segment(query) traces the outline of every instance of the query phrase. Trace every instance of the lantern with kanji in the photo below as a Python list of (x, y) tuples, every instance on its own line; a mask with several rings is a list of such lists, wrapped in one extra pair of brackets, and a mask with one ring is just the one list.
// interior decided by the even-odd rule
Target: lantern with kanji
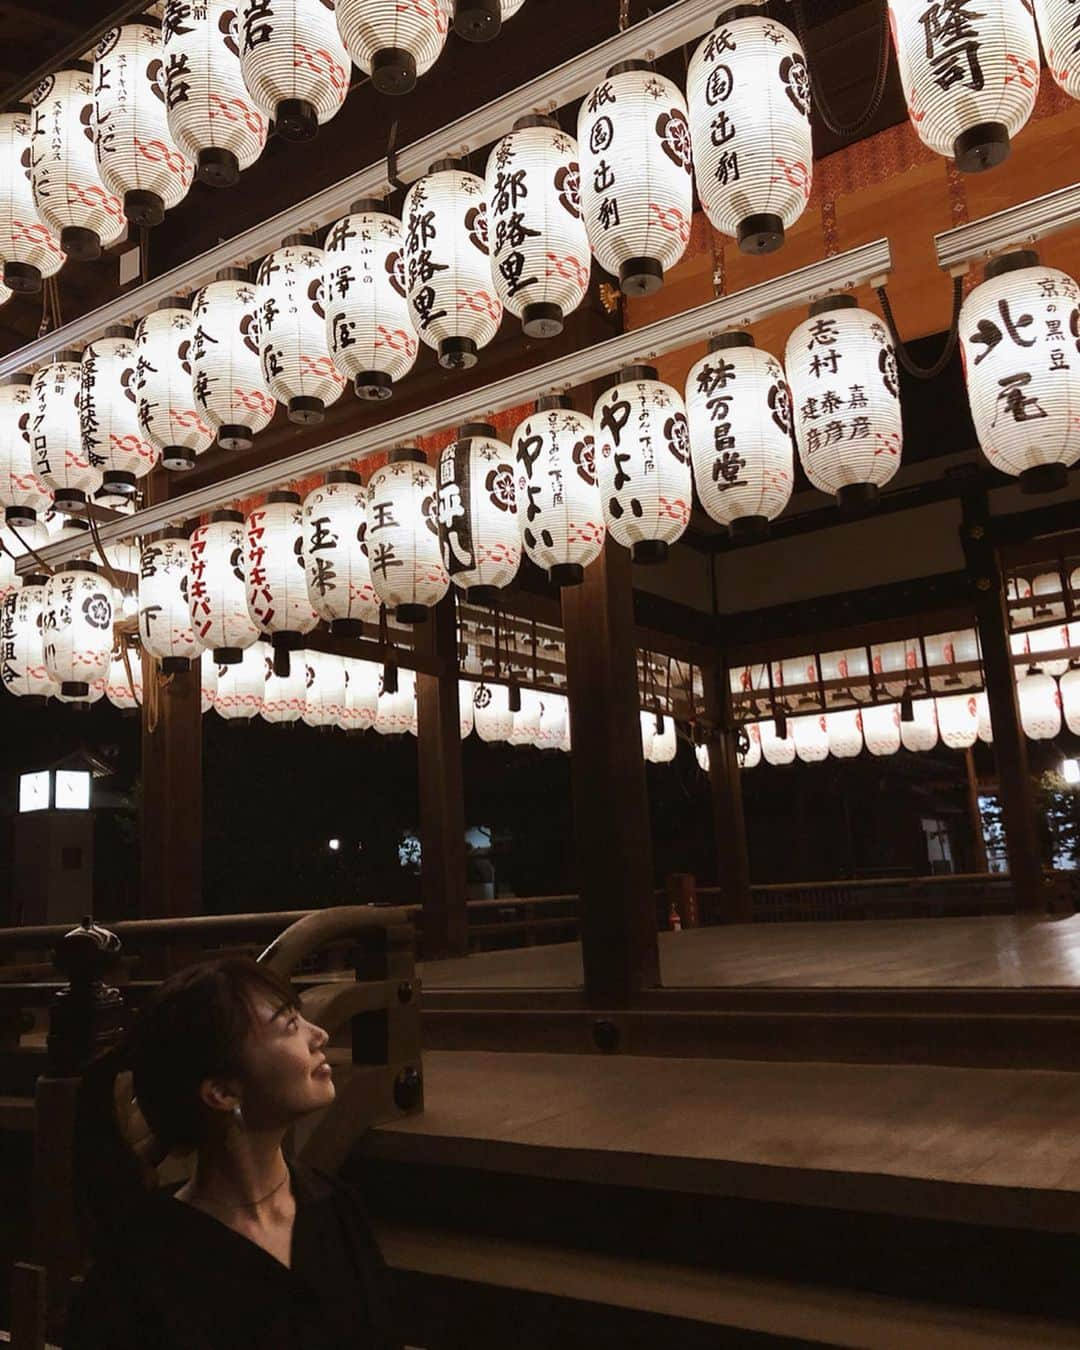
[(347, 662), (346, 708), (351, 730), (370, 730), (374, 728), (378, 710), (378, 698), (382, 674), (381, 667), (376, 663), (360, 659), (352, 659)]
[(145, 543), (142, 550), (139, 580), (139, 634), (144, 649), (160, 660), (162, 671), (167, 674), (187, 671), (202, 649), (194, 633), (188, 601), (190, 550), (187, 533), (181, 529), (167, 529), (153, 542)]
[(243, 0), (238, 21), (242, 79), (253, 101), (286, 140), (307, 142), (316, 136), (319, 128), (338, 113), (349, 90), (351, 62), (338, 30), (333, 3), (326, 0)]
[(906, 721), (901, 711), (900, 728), (902, 747), (911, 752), (925, 752), (933, 749), (938, 741), (938, 729), (936, 713), (936, 701), (931, 697), (912, 700), (911, 715)]
[(791, 731), (798, 759), (805, 763), (821, 762), (827, 758), (829, 753), (829, 739), (825, 713), (810, 712), (791, 717), (790, 722)]
[(408, 304), (401, 221), (386, 212), (383, 202), (364, 198), (351, 206), (350, 214), (337, 221), (327, 235), (324, 258), (324, 295), (326, 338), (330, 356), (339, 374), (351, 378), (357, 398), (376, 401), (391, 397), (395, 383), (408, 374), (415, 362), (419, 345)]
[(298, 657), (290, 662), (290, 670), (288, 676), (279, 676), (274, 673), (273, 661), (264, 644), (260, 643), (253, 649), (261, 654), (265, 676), (263, 694), (259, 712), (264, 721), (274, 724), (281, 724), (299, 721), (302, 717), (306, 703), (307, 673), (306, 661)]
[(249, 614), (244, 564), (245, 556), (244, 515), (237, 510), (218, 510), (211, 514), (206, 524), (198, 525), (190, 535), (190, 563), (187, 593), (191, 622), (197, 643), (212, 649), (215, 664), (234, 664), (241, 660), (243, 650), (258, 641), (259, 629)]
[(682, 398), (674, 388), (658, 380), (655, 367), (641, 365), (622, 369), (618, 382), (596, 401), (594, 417), (602, 506), (608, 532), (616, 542), (630, 550), (634, 563), (659, 563), (666, 559), (669, 545), (680, 539), (689, 522), (693, 496), (689, 432)]
[(8, 523), (22, 524), (31, 523), (48, 512), (52, 504), (52, 492), (37, 476), (29, 432), (32, 413), (31, 378), (30, 374), (18, 373), (0, 381), (0, 503), (5, 509), (5, 518)]
[(1075, 411), (1080, 407), (1080, 365), (1076, 360), (1076, 318), (1080, 301), (1080, 288), (1072, 277), (1057, 269), (1041, 266), (1034, 250), (1019, 250), (994, 259), (985, 267), (986, 280), (965, 298), (959, 321), (962, 360), (972, 417), (981, 449), (993, 468), (1019, 479), (1022, 492), (1055, 491), (1065, 487), (1068, 467), (1080, 460), (1080, 428)]
[(266, 115), (254, 104), (244, 84), (240, 64), (240, 29), (237, 0), (204, 0), (196, 6), (185, 0), (166, 0), (163, 23), (168, 130), (179, 149), (195, 164), (199, 180), (213, 187), (228, 187), (238, 181), (239, 173), (257, 160), (267, 140)]
[(353, 62), (370, 77), (373, 87), (382, 94), (403, 95), (413, 90), (417, 80), (433, 66), (445, 46), (453, 0), (411, 0), (407, 4), (396, 0), (336, 0), (336, 17), (341, 38)]
[(57, 689), (45, 665), (43, 630), (43, 619), (47, 579), (44, 575), (32, 574), (26, 576), (20, 589), (13, 590), (0, 602), (0, 647), (4, 653), (0, 665), (0, 682), (9, 693), (24, 699), (32, 700), (31, 707), (43, 704)]
[(978, 734), (979, 716), (977, 695), (969, 692), (938, 697), (936, 701), (937, 722), (941, 740), (946, 747), (953, 749), (966, 749), (974, 744)]
[(59, 694), (74, 700), (91, 700), (91, 684), (102, 681), (102, 693), (112, 654), (114, 607), (112, 587), (99, 573), (96, 563), (88, 561), (70, 561), (53, 574), (46, 583), (42, 625), (45, 663), (49, 676), (59, 687)]
[(320, 619), (328, 622), (334, 635), (355, 636), (361, 635), (363, 623), (376, 624), (379, 618), (379, 598), (373, 586), (370, 567), (365, 491), (360, 473), (350, 470), (336, 470), (329, 473), (324, 484), (312, 490), (303, 502), (303, 558), (309, 603)]
[(88, 460), (100, 461), (104, 470), (102, 489), (130, 497), (134, 494), (137, 482), (148, 474), (158, 460), (159, 450), (145, 438), (139, 419), (136, 370), (137, 353), (133, 330), (121, 325), (107, 327), (104, 336), (91, 342), (82, 353), (79, 410), (83, 453)]
[(250, 449), (254, 436), (269, 423), (277, 406), (263, 375), (256, 304), (256, 289), (243, 268), (225, 268), (218, 272), (216, 280), (200, 289), (193, 298), (189, 355), (195, 406), (205, 422), (216, 429), (218, 444), (228, 450)]
[(1034, 0), (1034, 11), (1048, 69), (1059, 86), (1074, 99), (1080, 98), (1080, 31), (1077, 24), (1078, 16), (1074, 0)]
[(712, 339), (708, 353), (689, 370), (686, 383), (686, 409), (695, 488), (704, 509), (713, 520), (728, 526), (734, 538), (762, 538), (769, 523), (781, 514), (791, 498), (794, 473), (791, 433), (791, 398), (784, 372), (777, 358), (756, 348), (750, 334), (740, 330)]
[(406, 288), (413, 323), (420, 340), (437, 351), (440, 366), (447, 369), (469, 369), (477, 363), (479, 350), (494, 338), (502, 318), (502, 305), (495, 293), (489, 257), (489, 234), (484, 180), (459, 168), (453, 159), (434, 162), (429, 172), (409, 189), (404, 203)]
[(582, 211), (591, 248), (602, 268), (616, 277), (626, 295), (643, 296), (660, 289), (665, 273), (682, 257), (690, 237), (693, 191), (691, 136), (685, 99), (676, 85), (645, 62), (636, 60), (616, 64), (582, 102), (578, 118)]
[(1017, 698), (1021, 723), (1026, 736), (1035, 740), (1054, 739), (1061, 731), (1061, 702), (1057, 683), (1054, 678), (1036, 667), (1032, 667), (1027, 674), (1023, 674), (1017, 681)]
[(715, 229), (737, 240), (741, 252), (755, 254), (768, 253), (782, 246), (785, 231), (801, 216), (811, 193), (813, 166), (810, 77), (803, 49), (793, 32), (755, 7), (737, 7), (720, 15), (713, 30), (698, 46), (687, 70), (687, 95), (695, 174), (702, 209)]
[(512, 449), (497, 438), (494, 426), (483, 422), (462, 425), (457, 439), (442, 450), (438, 464), (438, 522), (443, 561), (452, 582), (465, 592), (470, 601), (487, 604), (496, 600), (498, 591), (511, 583), (519, 570), (521, 549)]
[[(243, 649), (240, 662), (218, 665), (213, 703), (214, 710), (225, 720), (247, 723), (262, 713), (268, 670), (273, 664), (267, 661), (263, 644), (258, 643)], [(299, 658), (292, 664), (303, 670), (303, 663)]]
[(497, 143), (487, 161), (486, 183), (492, 278), (504, 307), (521, 319), (524, 333), (531, 338), (550, 338), (562, 332), (564, 316), (579, 307), (588, 289), (591, 262), (590, 247), (581, 212), (577, 144), (552, 117), (531, 115), (517, 120), (511, 133)]
[(474, 724), (476, 733), (480, 740), (490, 743), (508, 741), (513, 729), (513, 712), (510, 707), (509, 690), (505, 685), (489, 683), (482, 679), (475, 687), (474, 700)]
[(436, 473), (428, 464), (423, 450), (406, 448), (389, 451), (388, 463), (373, 474), (367, 492), (367, 538), (372, 581), (379, 600), (394, 612), (399, 622), (411, 624), (425, 621), (431, 608), (441, 600), (449, 587), (449, 576), (443, 561), (439, 538)]
[(38, 370), (32, 382), (30, 433), (35, 457), (34, 468), (39, 479), (53, 490), (55, 502), (59, 509), (66, 510), (83, 506), (102, 484), (103, 455), (83, 443), (79, 407), (81, 383), (81, 352), (72, 350), (59, 353), (54, 361)]
[(897, 703), (868, 706), (862, 709), (862, 720), (865, 748), (874, 756), (890, 755), (898, 752), (901, 744), (900, 717), (900, 708)]
[(978, 5), (959, 0), (888, 0), (889, 16), (899, 72), (909, 116), (921, 140), (939, 155), (954, 157), (961, 172), (977, 172), (999, 165), (1009, 154), (1011, 139), (1024, 127), (1034, 108), (1039, 85), (1040, 55), (1032, 6), (1022, 0), (981, 0)]
[(121, 638), (121, 645), (114, 651), (105, 682), (105, 697), (113, 706), (126, 713), (135, 712), (143, 703), (142, 663), (141, 650), (137, 645), (125, 647)]
[(35, 202), (42, 220), (58, 238), (62, 251), (77, 260), (93, 260), (121, 237), (125, 224), (121, 200), (105, 188), (96, 162), (92, 68), (87, 62), (77, 62), (45, 78), (33, 93), (31, 183)]
[(288, 653), (301, 647), (304, 635), (317, 625), (318, 617), (310, 602), (306, 577), (303, 538), (304, 519), (299, 495), (289, 490), (268, 493), (266, 504), (251, 511), (245, 519), (247, 602), (250, 615), (263, 633), (270, 635), (275, 653), (275, 671), (284, 676), (289, 670)]
[(202, 418), (193, 390), (191, 358), (192, 318), (186, 298), (173, 296), (163, 299), (155, 310), (141, 319), (136, 329), (136, 390), (139, 424), (147, 440), (160, 451), (162, 465), (168, 470), (181, 471), (193, 468), (197, 455), (205, 451), (214, 440), (214, 431)]
[(863, 746), (862, 716), (859, 709), (831, 710), (825, 717), (828, 748), (828, 753), (837, 758), (853, 758), (858, 756)]
[(294, 234), (285, 240), (282, 247), (266, 257), (259, 270), (256, 303), (262, 372), (268, 391), (286, 407), (290, 422), (306, 425), (322, 422), (326, 406), (339, 399), (345, 382), (334, 367), (327, 346), (323, 267), (324, 255), (311, 236)]
[(8, 290), (22, 294), (40, 293), (43, 280), (57, 273), (66, 259), (59, 242), (42, 218), (34, 201), (31, 180), (32, 144), (30, 111), (24, 104), (14, 111), (0, 114), (0, 256), (3, 260), (3, 284)]
[(885, 324), (879, 317), (858, 307), (853, 295), (832, 295), (810, 305), (810, 316), (789, 336), (784, 363), (791, 392), (797, 443), (801, 462), (810, 482), (822, 492), (835, 494), (840, 507), (859, 508), (876, 504), (880, 489), (892, 479), (901, 464), (902, 426), (896, 354)]
[(761, 752), (768, 764), (776, 766), (791, 764), (795, 760), (796, 750), (792, 729), (793, 718), (785, 718), (783, 727), (779, 725), (776, 717), (761, 721), (759, 725)]

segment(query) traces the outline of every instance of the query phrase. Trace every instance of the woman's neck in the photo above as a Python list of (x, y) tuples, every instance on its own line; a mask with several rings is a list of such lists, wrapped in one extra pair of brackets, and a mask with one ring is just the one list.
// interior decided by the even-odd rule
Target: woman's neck
[(178, 1198), (214, 1212), (239, 1218), (254, 1218), (262, 1213), (280, 1209), (282, 1201), (291, 1199), (287, 1165), (282, 1150), (282, 1135), (279, 1131), (264, 1135), (248, 1132), (240, 1139), (228, 1139), (216, 1148), (200, 1150), (191, 1177), (178, 1193)]

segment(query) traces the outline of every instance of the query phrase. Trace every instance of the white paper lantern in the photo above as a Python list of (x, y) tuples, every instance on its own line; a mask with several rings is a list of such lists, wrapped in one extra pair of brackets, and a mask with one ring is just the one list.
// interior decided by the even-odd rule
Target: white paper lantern
[(394, 611), (397, 621), (411, 625), (425, 620), (431, 607), (439, 603), (449, 588), (449, 576), (443, 562), (439, 539), (436, 474), (421, 450), (408, 448), (390, 451), (387, 465), (374, 472), (367, 491), (366, 532), (372, 583), (379, 601)]
[(123, 712), (134, 712), (143, 704), (142, 657), (139, 647), (128, 647), (127, 652), (127, 666), (124, 661), (123, 648), (114, 651), (105, 683), (105, 696), (112, 705)]
[(620, 371), (619, 381), (596, 402), (594, 417), (602, 504), (608, 532), (617, 543), (630, 549), (633, 562), (656, 563), (666, 560), (668, 547), (682, 536), (689, 522), (693, 498), (689, 434), (683, 400), (673, 387), (660, 381), (653, 366), (632, 366)]
[(186, 531), (171, 528), (163, 532), (156, 541), (143, 544), (139, 582), (139, 632), (143, 649), (160, 660), (162, 671), (167, 674), (187, 671), (202, 649), (194, 633), (188, 601), (190, 550)]
[(386, 212), (381, 202), (364, 198), (351, 206), (350, 214), (335, 223), (327, 236), (324, 258), (324, 297), (326, 338), (329, 355), (339, 373), (352, 379), (356, 395), (363, 400), (378, 401), (391, 397), (395, 383), (407, 375), (415, 363), (419, 345), (411, 317), (406, 289), (403, 236), (400, 220)]
[(578, 119), (582, 209), (589, 241), (600, 266), (617, 278), (624, 294), (638, 296), (652, 293), (662, 285), (665, 272), (680, 259), (690, 238), (693, 192), (691, 139), (685, 99), (676, 85), (643, 61), (627, 61), (612, 68), (581, 104)]
[(702, 208), (715, 229), (737, 240), (741, 251), (758, 255), (781, 247), (785, 232), (801, 215), (812, 191), (813, 158), (810, 115), (811, 93), (808, 67), (800, 44), (791, 30), (760, 12), (748, 16), (739, 11), (718, 17), (715, 29), (698, 45), (687, 70), (687, 95), (695, 174)]
[[(243, 650), (241, 660), (232, 664), (221, 664), (216, 667), (217, 679), (213, 702), (214, 709), (224, 720), (248, 722), (262, 713), (267, 677), (268, 662), (264, 644), (258, 643)], [(298, 658), (292, 664), (303, 670), (303, 662)]]
[(166, 297), (156, 310), (141, 319), (136, 330), (136, 390), (139, 422), (147, 440), (161, 452), (161, 461), (166, 469), (181, 471), (193, 468), (197, 455), (203, 453), (214, 440), (214, 429), (203, 421), (193, 390), (191, 356), (192, 319), (187, 300), (181, 297)]
[[(978, 663), (980, 655), (976, 630), (972, 628), (927, 636), (923, 640), (927, 664), (932, 669), (939, 667)], [(976, 669), (968, 672), (957, 671), (945, 674), (931, 674), (929, 684), (935, 692), (949, 693), (957, 689), (976, 685), (981, 677)]]
[(255, 287), (241, 268), (226, 268), (217, 273), (217, 279), (197, 292), (192, 302), (190, 356), (193, 398), (201, 417), (217, 431), (218, 443), (227, 450), (249, 449), (255, 437), (272, 419), (276, 405), (262, 373)]
[(216, 700), (218, 683), (218, 665), (213, 660), (211, 650), (203, 650), (200, 659), (200, 711), (203, 716), (212, 709)]
[(306, 671), (306, 693), (303, 722), (310, 727), (335, 727), (345, 711), (347, 681), (345, 662), (343, 656), (319, 651), (306, 650), (303, 654)]
[(656, 764), (670, 763), (675, 759), (677, 750), (677, 735), (675, 720), (669, 714), (656, 717), (656, 730), (652, 738), (647, 758), (649, 762)]
[(761, 724), (751, 723), (743, 727), (746, 734), (746, 749), (741, 749), (738, 756), (740, 767), (744, 769), (755, 768), (762, 760), (762, 735)]
[(981, 690), (976, 696), (976, 702), (978, 713), (978, 739), (986, 744), (993, 744), (993, 731), (988, 699), (986, 692)]
[(814, 712), (790, 718), (790, 729), (794, 741), (796, 754), (800, 761), (808, 763), (825, 761), (829, 753), (829, 740), (825, 713)]
[(761, 751), (767, 763), (775, 766), (791, 764), (795, 760), (796, 749), (792, 731), (793, 718), (787, 719), (786, 736), (782, 738), (778, 733), (774, 719), (767, 719), (757, 724), (759, 729)]
[(901, 741), (900, 709), (897, 704), (870, 705), (862, 709), (862, 720), (864, 740), (867, 749), (873, 756), (885, 756), (899, 752)]
[(643, 757), (646, 762), (651, 762), (652, 743), (657, 733), (657, 715), (655, 711), (642, 709), (639, 714), (639, 719)]
[(278, 674), (285, 675), (289, 670), (288, 653), (302, 646), (302, 637), (317, 625), (318, 617), (309, 600), (303, 551), (303, 515), (298, 494), (286, 491), (268, 493), (266, 504), (251, 511), (245, 519), (245, 570), (249, 613), (262, 632), (271, 635), (276, 658), (275, 665)]
[(858, 307), (853, 296), (835, 294), (810, 306), (811, 317), (798, 326), (788, 339), (784, 363), (791, 392), (799, 456), (809, 481), (821, 491), (836, 495), (840, 506), (870, 505), (877, 501), (879, 489), (891, 480), (901, 465), (902, 425), (896, 357), (885, 323), (877, 316)]
[(410, 187), (404, 203), (406, 288), (413, 324), (422, 342), (437, 350), (439, 363), (445, 369), (469, 369), (477, 363), (479, 350), (494, 338), (502, 318), (502, 305), (495, 293), (489, 258), (489, 234), (484, 180), (454, 166), (454, 161), (442, 160), (433, 165), (430, 173)]
[(93, 260), (121, 237), (126, 226), (120, 199), (106, 189), (96, 163), (92, 66), (81, 61), (46, 77), (33, 93), (31, 182), (35, 204), (42, 220), (59, 239), (61, 250), (75, 259)]
[(482, 741), (490, 743), (508, 741), (513, 729), (513, 715), (509, 705), (509, 691), (505, 685), (489, 683), (483, 680), (476, 685), (474, 697), (474, 724), (476, 733)]
[(303, 558), (309, 603), (319, 618), (328, 622), (334, 635), (360, 636), (363, 623), (376, 624), (379, 620), (379, 597), (372, 583), (369, 556), (366, 494), (360, 474), (350, 470), (336, 470), (327, 475), (326, 482), (309, 493), (303, 504)]
[(518, 465), (517, 494), (522, 542), (526, 553), (556, 586), (573, 585), (582, 582), (584, 569), (601, 554), (606, 534), (596, 463), (594, 424), (588, 415), (572, 410), (566, 396), (546, 396), (539, 399), (536, 412), (524, 420), (513, 433), (512, 443)]
[(16, 111), (0, 114), (0, 256), (3, 260), (3, 285), (11, 291), (21, 294), (36, 294), (41, 291), (42, 280), (57, 273), (66, 259), (59, 242), (44, 222), (34, 202), (31, 181), (31, 116), (26, 106), (20, 106)]
[(1056, 83), (1074, 99), (1080, 98), (1080, 30), (1077, 23), (1078, 16), (1074, 0), (1034, 0), (1034, 11), (1047, 65)]
[(245, 570), (245, 534), (243, 513), (235, 510), (220, 510), (211, 514), (207, 523), (196, 527), (191, 533), (188, 593), (190, 616), (195, 637), (199, 644), (212, 649), (215, 664), (234, 664), (241, 660), (241, 651), (257, 641), (260, 631), (248, 612)]
[(275, 129), (287, 140), (308, 141), (315, 137), (319, 127), (338, 114), (349, 90), (351, 60), (338, 32), (332, 0), (244, 0), (240, 7), (240, 56), (243, 81), (256, 106), (275, 123)]
[(865, 646), (822, 653), (816, 658), (821, 672), (821, 678), (824, 683), (844, 681), (850, 681), (849, 686), (825, 691), (826, 704), (830, 706), (836, 703), (847, 703), (865, 696), (869, 666), (867, 651)]
[(185, 198), (194, 176), (194, 165), (178, 148), (169, 131), (166, 104), (166, 75), (161, 20), (144, 14), (107, 33), (96, 48), (93, 74), (95, 147), (98, 168), (106, 188), (122, 200), (125, 217), (137, 226), (152, 227), (161, 224), (166, 210), (176, 206)]
[(512, 132), (496, 144), (487, 161), (486, 186), (492, 276), (500, 299), (507, 310), (522, 319), (523, 333), (532, 338), (549, 338), (562, 333), (564, 316), (579, 307), (588, 289), (592, 257), (580, 206), (578, 151), (574, 139), (563, 132), (552, 117), (528, 116), (517, 121)]
[(1067, 273), (1040, 265), (1035, 251), (1023, 250), (995, 258), (985, 269), (986, 280), (966, 297), (960, 315), (961, 352), (971, 413), (981, 449), (993, 467), (1018, 479), (1024, 492), (1055, 491), (1067, 485), (1067, 468), (1080, 458), (1080, 365), (1076, 360), (1076, 333), (1071, 332), (1080, 299), (1080, 287)]
[(711, 760), (709, 746), (704, 743), (695, 745), (695, 757), (699, 767), (704, 774), (709, 775)]
[(520, 567), (521, 547), (512, 450), (498, 438), (494, 427), (485, 423), (469, 423), (460, 428), (458, 439), (442, 449), (438, 465), (438, 523), (443, 561), (450, 578), (472, 602), (493, 603), (499, 590), (511, 584)]
[(951, 0), (888, 0), (890, 24), (909, 116), (921, 140), (939, 155), (954, 157), (961, 172), (976, 172), (996, 166), (1008, 156), (1011, 139), (1023, 128), (1034, 108), (1039, 85), (1040, 59), (1035, 23), (1030, 6), (1018, 0), (981, 0), (978, 5)]
[(389, 95), (403, 95), (413, 90), (417, 80), (433, 66), (445, 46), (453, 0), (431, 0), (427, 3), (402, 4), (395, 0), (336, 0), (336, 17), (341, 38), (353, 62), (370, 77), (372, 85), (378, 92)]
[(966, 749), (974, 744), (978, 736), (979, 718), (978, 696), (974, 694), (954, 694), (936, 699), (936, 711), (938, 727), (943, 744), (950, 749)]
[(103, 455), (83, 445), (79, 408), (81, 380), (81, 352), (64, 351), (50, 364), (39, 369), (33, 378), (30, 429), (35, 471), (39, 479), (53, 490), (56, 506), (64, 510), (83, 506), (102, 484)]
[(519, 689), (520, 706), (512, 714), (512, 726), (508, 744), (518, 747), (534, 745), (539, 735), (542, 712), (542, 703), (539, 695), (536, 691), (528, 689)]
[(256, 649), (262, 653), (265, 679), (262, 699), (259, 710), (260, 716), (270, 724), (282, 724), (296, 722), (302, 718), (306, 702), (307, 684), (307, 664), (300, 653), (291, 661), (289, 674), (283, 677), (274, 674), (272, 656), (264, 644), (258, 644)]
[(413, 672), (402, 669), (394, 668), (396, 688), (386, 688), (387, 680), (384, 672), (380, 685), (374, 727), (377, 733), (384, 735), (416, 734), (416, 702), (415, 679)]
[(322, 422), (326, 407), (341, 396), (345, 381), (335, 368), (328, 351), (324, 302), (324, 254), (309, 235), (293, 235), (286, 239), (282, 247), (267, 256), (259, 269), (256, 304), (262, 372), (268, 391), (286, 407), (290, 421), (304, 426)]
[(862, 717), (860, 709), (844, 709), (827, 712), (825, 719), (829, 754), (837, 758), (853, 758), (859, 755), (863, 746)]
[(1041, 626), (1029, 633), (1029, 650), (1035, 662), (1048, 675), (1059, 677), (1069, 669), (1069, 657), (1048, 660), (1043, 658), (1043, 653), (1070, 648), (1069, 624), (1066, 620), (1066, 608), (1063, 600), (1041, 601), (1040, 597), (1060, 594), (1062, 590), (1062, 577), (1056, 572), (1037, 574), (1032, 582), (1032, 594), (1039, 602), (1034, 607), (1034, 617)]
[(234, 185), (241, 172), (257, 160), (267, 140), (267, 119), (251, 100), (243, 81), (239, 55), (241, 38), (237, 0), (203, 0), (196, 5), (187, 0), (166, 0), (163, 23), (168, 129), (178, 148), (195, 164), (199, 180), (213, 187)]
[(938, 738), (938, 730), (936, 716), (936, 701), (930, 697), (913, 700), (912, 707), (912, 719), (906, 722), (901, 715), (900, 725), (901, 741), (904, 748), (911, 752), (928, 752), (936, 746)]
[(1072, 667), (1061, 676), (1059, 682), (1059, 692), (1062, 712), (1069, 731), (1074, 735), (1080, 736), (1080, 668)]
[(690, 369), (686, 383), (686, 404), (694, 482), (700, 502), (710, 518), (729, 527), (735, 538), (760, 538), (789, 503), (793, 486), (794, 469), (791, 433), (791, 395), (779, 360), (754, 346), (750, 333), (734, 332), (712, 340), (709, 353)]
[(22, 587), (7, 594), (0, 605), (0, 682), (10, 694), (42, 703), (57, 690), (46, 668), (44, 652), (43, 619), (46, 591), (45, 579), (40, 576), (27, 577)]
[(543, 711), (541, 721), (541, 740), (547, 748), (560, 751), (569, 750), (569, 703), (565, 695), (551, 691), (546, 691), (543, 698)]
[(1021, 722), (1025, 735), (1034, 740), (1054, 739), (1061, 731), (1061, 703), (1057, 682), (1050, 676), (1039, 670), (1033, 670), (1017, 679), (1017, 697)]
[(0, 383), (0, 503), (5, 509), (5, 518), (10, 524), (31, 523), (47, 513), (52, 505), (52, 492), (36, 475), (30, 432), (32, 410), (31, 375), (15, 374)]
[(893, 698), (901, 698), (908, 687), (915, 685), (922, 679), (922, 665), (920, 644), (917, 639), (907, 639), (878, 644), (872, 647), (872, 660), (877, 689)]
[(137, 482), (148, 474), (158, 460), (159, 450), (145, 438), (139, 419), (136, 370), (137, 358), (133, 330), (117, 324), (106, 329), (104, 336), (91, 342), (82, 353), (79, 410), (83, 454), (92, 462), (100, 462), (104, 470), (102, 490), (128, 495), (135, 493)]
[(465, 740), (472, 732), (474, 728), (474, 704), (475, 686), (472, 681), (464, 680), (459, 680), (458, 685), (459, 724), (461, 740)]
[(114, 611), (112, 588), (91, 561), (71, 561), (53, 574), (46, 583), (42, 626), (46, 669), (51, 679), (60, 686), (59, 693), (74, 700), (89, 700), (91, 693), (91, 684), (106, 677), (111, 660)]
[(358, 730), (374, 730), (378, 709), (378, 700), (383, 670), (377, 663), (351, 658), (347, 663), (346, 708), (351, 729)]

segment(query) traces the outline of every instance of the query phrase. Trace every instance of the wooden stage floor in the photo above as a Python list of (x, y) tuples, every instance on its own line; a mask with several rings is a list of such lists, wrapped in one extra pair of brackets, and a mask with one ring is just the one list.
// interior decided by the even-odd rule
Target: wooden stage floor
[[(1080, 987), (1080, 915), (1045, 920), (1016, 916), (995, 916), (909, 920), (834, 921), (722, 926), (660, 935), (662, 983), (668, 987), (792, 986), (797, 987)], [(578, 988), (583, 981), (579, 942), (485, 953), (428, 963), (423, 968), (424, 985), (430, 989), (475, 988)]]

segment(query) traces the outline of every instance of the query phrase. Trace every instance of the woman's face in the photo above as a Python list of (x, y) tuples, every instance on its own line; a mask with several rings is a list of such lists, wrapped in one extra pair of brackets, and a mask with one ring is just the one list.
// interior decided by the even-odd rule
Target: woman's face
[(290, 1124), (298, 1117), (332, 1103), (335, 1098), (335, 1088), (324, 1051), (329, 1038), (324, 1030), (305, 1019), (297, 1008), (273, 1002), (263, 994), (254, 997), (255, 1020), (245, 1053), (245, 1069), (241, 1105), (245, 1121), (249, 1128), (273, 1128)]

